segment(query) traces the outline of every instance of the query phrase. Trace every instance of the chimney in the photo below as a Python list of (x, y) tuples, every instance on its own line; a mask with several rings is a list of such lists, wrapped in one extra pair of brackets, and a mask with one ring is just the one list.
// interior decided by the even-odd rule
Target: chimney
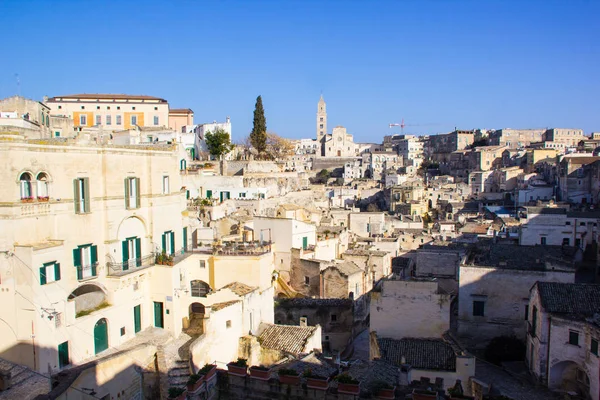
[(300, 327), (307, 327), (307, 317), (301, 317), (300, 320), (299, 325), (300, 323)]

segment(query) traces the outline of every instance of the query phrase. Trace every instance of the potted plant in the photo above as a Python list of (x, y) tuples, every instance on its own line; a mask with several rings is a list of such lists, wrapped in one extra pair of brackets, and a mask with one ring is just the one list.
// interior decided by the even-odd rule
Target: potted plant
[(395, 386), (393, 386), (384, 381), (378, 380), (371, 384), (370, 390), (378, 399), (385, 400), (393, 400), (395, 397)]
[(21, 202), (28, 203), (33, 202), (33, 200), (34, 200), (32, 196), (27, 196), (29, 197), (25, 197), (21, 198)]
[(186, 389), (179, 387), (170, 387), (168, 390), (169, 399), (174, 400), (185, 400), (187, 393)]
[(437, 393), (432, 391), (426, 390), (413, 389), (412, 396), (413, 400), (437, 400)]
[(202, 384), (204, 381), (204, 375), (196, 374), (191, 374), (188, 380), (187, 385), (187, 390), (190, 392), (194, 392), (199, 389)]
[(49, 197), (47, 196), (38, 196), (37, 199), (39, 202), (47, 202), (49, 201)]
[(232, 375), (237, 376), (245, 377), (247, 374), (247, 360), (242, 358), (238, 358), (237, 361), (228, 363), (227, 365), (228, 369), (228, 373)]
[(360, 393), (359, 381), (355, 379), (347, 373), (344, 373), (337, 376), (336, 380), (338, 383), (338, 393), (357, 395)]
[(282, 368), (277, 371), (279, 378), (280, 383), (285, 384), (291, 385), (295, 385), (299, 384), (300, 380), (300, 377), (298, 372), (292, 369)]
[(249, 370), (250, 370), (250, 376), (253, 378), (261, 380), (269, 380), (271, 375), (271, 369), (267, 367), (263, 366), (251, 366)]
[(307, 369), (303, 375), (307, 380), (307, 387), (312, 389), (327, 390), (329, 383), (329, 378), (320, 376), (313, 373), (311, 369)]
[(199, 370), (198, 374), (203, 375), (204, 375), (204, 381), (208, 382), (212, 377), (216, 376), (216, 365), (212, 364), (206, 364)]

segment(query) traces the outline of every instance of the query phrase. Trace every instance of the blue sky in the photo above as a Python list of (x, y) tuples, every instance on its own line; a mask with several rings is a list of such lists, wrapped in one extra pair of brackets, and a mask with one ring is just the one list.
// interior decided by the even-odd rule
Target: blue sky
[(454, 129), (568, 127), (584, 128), (585, 132), (600, 131), (600, 45), (600, 1), (565, 0), (477, 1), (309, 1), (114, 1), (61, 1), (1, 0), (0, 29), (4, 59), (0, 71), (0, 98), (17, 94), (16, 73), (20, 76), (20, 94), (34, 99), (70, 93), (115, 93), (146, 94), (166, 98), (173, 107), (191, 107), (198, 123), (232, 118), (234, 141), (250, 133), (256, 95), (262, 95), (269, 130), (290, 138), (315, 137), (316, 103), (322, 91), (328, 107), (329, 129), (341, 124), (360, 141), (379, 142), (385, 134), (400, 133), (400, 128), (390, 129), (387, 124), (404, 120), (407, 125), (404, 133), (438, 133)]

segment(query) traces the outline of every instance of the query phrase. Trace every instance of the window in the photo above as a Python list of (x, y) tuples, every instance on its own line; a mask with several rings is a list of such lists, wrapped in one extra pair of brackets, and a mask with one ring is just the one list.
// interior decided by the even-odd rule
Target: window
[(580, 226), (586, 226), (585, 222), (580, 222)]
[(162, 236), (162, 249), (167, 255), (171, 255), (175, 253), (175, 237), (173, 231), (166, 231)]
[(155, 126), (158, 126), (159, 124), (159, 118), (158, 116), (154, 116), (153, 121)]
[(525, 305), (524, 308), (524, 318), (527, 322), (528, 321), (529, 313), (529, 309), (528, 305)]
[(157, 109), (158, 111), (158, 107), (154, 107), (155, 112)]
[(110, 106), (106, 106), (108, 107), (105, 109), (110, 110)]
[(101, 115), (96, 115), (96, 125), (101, 125)]
[(323, 117), (320, 117), (320, 122), (323, 122)]
[(309, 285), (310, 283), (310, 278), (307, 276), (305, 276), (304, 279), (304, 283), (305, 285)]
[(74, 197), (75, 213), (79, 214), (86, 213), (90, 213), (90, 199), (89, 178), (78, 178), (74, 180)]
[(117, 110), (120, 110), (120, 106), (117, 106)]
[(73, 250), (73, 263), (77, 270), (77, 279), (80, 280), (97, 276), (97, 267), (98, 263), (97, 252), (97, 245), (86, 244), (79, 246)]
[(62, 325), (62, 313), (58, 312), (57, 311), (54, 315), (55, 324), (55, 328), (60, 328)]
[(120, 330), (120, 335), (123, 336), (124, 336), (126, 332), (126, 328), (125, 327), (121, 327)]
[(473, 301), (473, 316), (479, 316), (483, 317), (484, 316), (485, 302), (483, 301)]
[(135, 237), (130, 237), (125, 239), (122, 243), (122, 268), (124, 271), (129, 269), (130, 267), (133, 268), (141, 266), (142, 259), (141, 252), (141, 238)]
[(547, 241), (547, 238), (546, 237), (542, 237), (540, 238), (541, 242), (541, 245), (546, 245)]
[(330, 318), (331, 320), (331, 322), (336, 322), (337, 320), (337, 315), (335, 314), (331, 314)]
[(116, 118), (116, 125), (121, 125), (122, 123), (121, 115), (117, 115)]
[(87, 116), (84, 114), (79, 116), (79, 125), (82, 126), (86, 126), (87, 124)]
[(130, 119), (130, 124), (133, 125), (137, 125), (137, 115), (132, 115)]
[(569, 338), (568, 343), (571, 345), (579, 346), (579, 333), (575, 331), (569, 331)]
[(20, 181), (20, 191), (21, 199), (33, 199), (32, 182), (31, 184), (32, 176), (28, 173), (22, 173), (19, 179)]
[(125, 205), (127, 209), (136, 209), (140, 207), (139, 178), (133, 177), (125, 178)]
[(112, 121), (112, 116), (110, 115), (106, 115), (106, 125), (111, 125)]
[(40, 267), (40, 285), (44, 285), (60, 280), (61, 277), (60, 272), (60, 264), (54, 261), (48, 263), (44, 263), (42, 267)]
[(320, 124), (320, 129), (323, 129), (324, 126), (322, 125), (324, 124)]
[(206, 268), (206, 260), (200, 260), (199, 263), (199, 267), (203, 269)]
[(226, 323), (226, 327), (227, 329), (231, 328), (232, 325), (231, 320), (227, 320)]
[(576, 247), (580, 247), (581, 245), (581, 239), (577, 238), (576, 240), (575, 238), (575, 245)]
[(84, 108), (85, 110), (85, 106), (81, 106), (82, 111)]
[(598, 356), (598, 341), (599, 340), (591, 338), (591, 343), (590, 352), (595, 355)]
[(568, 238), (563, 238), (562, 243), (563, 246), (567, 246), (570, 245), (570, 239)]
[(58, 109), (62, 109), (62, 106), (60, 105), (59, 104)]
[(162, 185), (162, 193), (164, 194), (168, 194), (170, 193), (169, 186), (169, 176), (163, 176)]
[(572, 224), (571, 223), (570, 221), (566, 221), (565, 224), (566, 225), (568, 226)]
[(191, 296), (194, 297), (206, 297), (209, 292), (210, 294), (210, 286), (206, 283), (202, 281), (198, 280), (194, 280), (190, 282), (191, 288)]
[(132, 106), (132, 110), (136, 110), (136, 107), (134, 106)]
[(100, 106), (97, 106), (98, 111), (100, 108)]

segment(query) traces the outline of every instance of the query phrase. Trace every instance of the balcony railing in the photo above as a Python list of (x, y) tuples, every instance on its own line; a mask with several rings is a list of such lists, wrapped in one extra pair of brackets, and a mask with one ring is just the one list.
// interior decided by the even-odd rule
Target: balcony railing
[(253, 242), (251, 243), (243, 243), (224, 246), (206, 247), (196, 248), (191, 251), (194, 252), (206, 254), (229, 256), (243, 256), (262, 255), (271, 252), (271, 242)]
[(77, 276), (79, 281), (83, 281), (97, 277), (97, 269), (99, 264), (100, 263), (96, 262), (95, 263), (76, 267), (77, 269)]
[(151, 253), (147, 255), (139, 258), (127, 260), (129, 261), (115, 263), (107, 262), (107, 276), (121, 276), (141, 270), (151, 266), (155, 265), (156, 255), (155, 253)]

